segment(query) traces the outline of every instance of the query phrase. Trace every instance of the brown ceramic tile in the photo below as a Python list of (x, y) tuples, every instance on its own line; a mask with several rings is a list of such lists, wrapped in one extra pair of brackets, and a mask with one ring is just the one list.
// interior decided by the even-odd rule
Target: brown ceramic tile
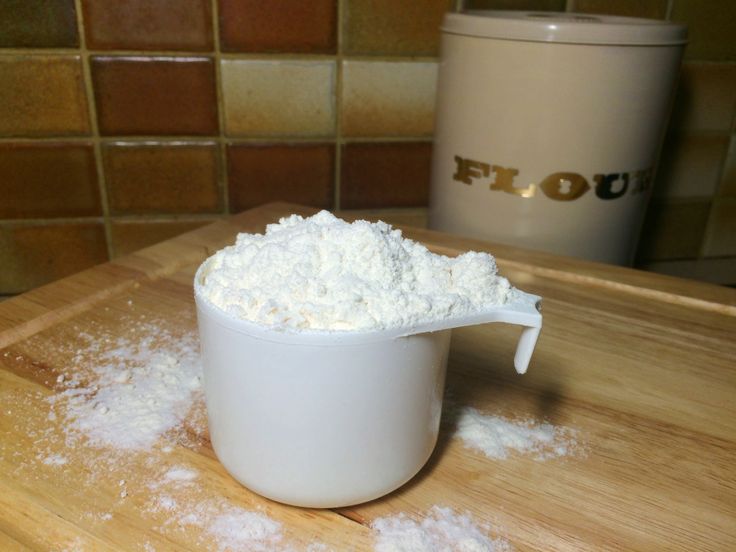
[(353, 54), (437, 55), (440, 33), (439, 28), (444, 14), (452, 8), (453, 4), (452, 0), (427, 0), (423, 2), (398, 2), (394, 0), (346, 0), (345, 5), (346, 17), (344, 27), (345, 53)]
[(340, 209), (361, 209), (387, 207), (404, 207), (427, 206), (428, 199), (431, 147), (431, 143), (356, 143), (343, 146), (340, 197)]
[(685, 58), (693, 60), (713, 60), (732, 61), (736, 60), (736, 41), (733, 37), (736, 14), (736, 3), (732, 0), (711, 0), (707, 1), (685, 0), (673, 0), (673, 6), (671, 17), (673, 21), (687, 23), (689, 35), (689, 44), (685, 52)]
[(255, 145), (241, 144), (228, 146), (228, 182), (231, 212), (237, 212), (272, 201), (283, 200), (328, 209), (333, 206), (334, 172), (334, 144)]
[(336, 216), (353, 217), (374, 221), (382, 221), (392, 225), (410, 226), (420, 228), (427, 228), (428, 224), (428, 210), (424, 208), (413, 208), (409, 209), (381, 209), (359, 210), (345, 210), (336, 212)]
[(314, 0), (307, 2), (300, 0), (271, 0), (265, 2), (261, 0), (220, 0), (220, 31), (223, 51), (253, 52), (333, 53), (336, 51), (337, 0)]
[(736, 104), (736, 65), (729, 63), (685, 63), (682, 69), (670, 123), (671, 128), (693, 130), (722, 131), (730, 132)]
[(705, 251), (706, 256), (713, 257), (736, 256), (736, 198), (717, 198), (714, 203), (711, 215), (711, 222), (709, 235), (706, 246)]
[(0, 5), (0, 47), (32, 48), (37, 47), (78, 47), (75, 4), (74, 0), (1, 0)]
[(213, 45), (211, 7), (209, 0), (124, 0), (82, 0), (87, 46), (91, 49), (120, 49), (177, 50), (194, 51), (211, 50)]
[(668, 0), (572, 0), (571, 11), (583, 13), (599, 14), (658, 19), (662, 19), (666, 18)]
[(705, 232), (710, 206), (710, 202), (706, 200), (686, 200), (681, 201), (654, 202), (649, 206), (636, 257), (641, 261), (694, 258), (698, 256)]
[(433, 62), (359, 61), (344, 61), (342, 96), (342, 122), (341, 127), (343, 135), (353, 137), (420, 136), (432, 134), (434, 120), (437, 71), (437, 64)]
[(75, 135), (89, 133), (89, 122), (86, 96), (83, 85), (82, 67), (78, 56), (0, 56), (0, 135), (9, 136)]
[(103, 153), (108, 199), (111, 214), (184, 213), (215, 213), (221, 210), (222, 204), (218, 181), (218, 149), (216, 144), (196, 145), (140, 145), (119, 143), (105, 146)]
[(228, 59), (221, 62), (221, 73), (225, 115), (225, 127), (229, 136), (248, 136), (252, 137), (289, 136), (332, 137), (335, 130), (335, 63), (331, 61)]
[(729, 134), (713, 133), (685, 133), (671, 132), (665, 141), (659, 163), (654, 193), (658, 196), (675, 197), (712, 197), (717, 190), (722, 166), (726, 157), (729, 140)]
[(19, 293), (101, 263), (107, 261), (107, 252), (104, 229), (102, 223), (87, 223), (83, 224), (53, 224), (41, 226), (0, 226), (0, 264), (3, 268), (0, 272), (0, 293)]
[(126, 222), (113, 221), (111, 228), (111, 233), (114, 256), (126, 255), (133, 252), (190, 231), (212, 222), (203, 219), (202, 221), (180, 221)]
[(565, 11), (565, 0), (466, 0), (463, 5), (465, 9), (513, 10), (540, 11)]
[(0, 198), (0, 218), (29, 218), (91, 216), (102, 215), (93, 149), (91, 145), (73, 144), (16, 143), (0, 145)]
[(217, 109), (213, 62), (210, 58), (112, 57), (95, 57), (92, 61), (92, 71), (100, 131), (104, 135), (214, 135), (218, 132)]
[(727, 197), (736, 197), (736, 134), (732, 134), (730, 138), (730, 142), (728, 150), (727, 157), (723, 170), (723, 174), (719, 191), (719, 195)]

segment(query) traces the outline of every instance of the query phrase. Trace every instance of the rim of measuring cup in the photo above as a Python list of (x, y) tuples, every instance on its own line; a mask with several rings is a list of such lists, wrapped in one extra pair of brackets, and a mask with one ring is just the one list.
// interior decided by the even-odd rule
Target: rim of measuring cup
[(237, 318), (227, 313), (204, 296), (202, 292), (202, 284), (201, 280), (211, 259), (209, 258), (203, 262), (195, 273), (194, 282), (194, 295), (197, 308), (216, 323), (225, 327), (261, 340), (289, 344), (316, 345), (344, 345), (376, 342), (429, 333), (438, 333), (451, 330), (439, 330), (435, 332), (429, 332), (425, 330), (413, 331), (412, 327), (401, 327), (384, 330), (361, 331), (357, 330), (326, 330), (304, 329), (296, 330), (279, 326), (270, 326)]

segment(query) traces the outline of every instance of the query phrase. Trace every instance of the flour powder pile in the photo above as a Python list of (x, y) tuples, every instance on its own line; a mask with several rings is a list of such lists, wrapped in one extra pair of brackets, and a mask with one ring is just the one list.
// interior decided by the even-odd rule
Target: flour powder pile
[(95, 358), (86, 385), (71, 377), (61, 376), (56, 382), (67, 389), (48, 400), (53, 405), (60, 405), (67, 419), (66, 430), (70, 436), (85, 435), (89, 445), (119, 449), (140, 450), (149, 449), (166, 433), (180, 426), (189, 413), (193, 398), (201, 392), (202, 370), (198, 342), (193, 333), (178, 338), (155, 325), (142, 324), (129, 327), (126, 335), (105, 339), (103, 344), (90, 344), (86, 351), (80, 350), (78, 355), (80, 364), (84, 364), (84, 357)]
[(544, 422), (540, 423), (534, 420), (513, 420), (495, 415), (484, 414), (473, 408), (465, 406), (458, 409), (455, 435), (461, 439), (466, 447), (480, 451), (488, 457), (495, 459), (505, 459), (512, 453), (531, 455), (534, 459), (541, 460), (564, 456), (577, 451), (578, 447), (576, 432), (572, 429)]
[(401, 232), (382, 222), (357, 221), (351, 224), (323, 211), (309, 218), (293, 215), (267, 227), (265, 234), (239, 234), (235, 244), (220, 251), (211, 258), (201, 292), (209, 301), (232, 316), (270, 326), (291, 329), (337, 330), (378, 330), (403, 327), (475, 313), (505, 303), (513, 289), (505, 278), (498, 276), (494, 258), (487, 253), (469, 252), (454, 258), (433, 254), (423, 245), (402, 237)]
[(507, 552), (513, 549), (505, 539), (488, 537), (488, 528), (478, 524), (467, 514), (460, 514), (447, 507), (433, 506), (421, 520), (415, 520), (403, 514), (377, 519), (370, 525), (376, 534), (375, 552)]

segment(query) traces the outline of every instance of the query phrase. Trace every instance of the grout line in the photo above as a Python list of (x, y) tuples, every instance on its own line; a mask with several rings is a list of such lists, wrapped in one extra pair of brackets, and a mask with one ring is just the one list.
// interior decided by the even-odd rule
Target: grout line
[[(79, 29), (79, 22), (81, 15), (78, 9), (76, 10), (77, 20), (77, 25), (79, 30), (80, 40), (80, 47), (66, 47), (30, 48), (4, 47), (0, 48), (0, 56), (24, 56), (58, 56), (79, 55), (82, 41), (81, 33), (81, 29)], [(75, 1), (75, 7), (79, 4)]]
[(384, 208), (374, 208), (362, 209), (358, 208), (344, 209), (340, 210), (341, 213), (369, 216), (414, 215), (419, 216), (428, 214), (429, 207), (386, 207)]
[(670, 21), (671, 21), (672, 13), (674, 9), (674, 0), (668, 0), (667, 5), (665, 16), (665, 20)]
[[(110, 214), (107, 219), (112, 223), (142, 223), (203, 222), (215, 222), (222, 219), (221, 214), (216, 212), (208, 213), (182, 213), (178, 214), (170, 213), (135, 214)], [(48, 217), (44, 218), (0, 219), (0, 226), (7, 227), (41, 226), (100, 223), (106, 221), (104, 216), (79, 216), (77, 217)], [(384, 207), (386, 208), (354, 209), (343, 210), (344, 213), (359, 213), (367, 215), (421, 215), (427, 212), (428, 207)]]
[(65, 143), (88, 144), (92, 144), (93, 137), (91, 135), (79, 136), (65, 136), (61, 135), (57, 136), (47, 136), (31, 137), (27, 136), (17, 137), (0, 137), (0, 143), (19, 143), (24, 144), (47, 143)]
[[(74, 49), (66, 48), (32, 49), (0, 48), (0, 56), (41, 56), (52, 57), (59, 56), (79, 55), (81, 50), (92, 56), (109, 57), (126, 57), (200, 59), (205, 58), (286, 61), (290, 60), (303, 61), (334, 61), (341, 54), (329, 54), (307, 53), (278, 53), (262, 52), (258, 53), (242, 52), (221, 52), (219, 45), (219, 36), (214, 36), (216, 48), (212, 51), (152, 50), (88, 50), (82, 47)], [(364, 61), (413, 61), (420, 62), (437, 61), (437, 56), (417, 55), (364, 55), (357, 55), (341, 56), (350, 59)], [(212, 24), (219, 33), (219, 19)], [(216, 2), (213, 2), (213, 12), (217, 9)], [(338, 28), (338, 46), (340, 39), (341, 32)]]
[(402, 63), (413, 62), (420, 63), (439, 62), (439, 56), (435, 55), (355, 55), (357, 54), (350, 55), (340, 54), (338, 58), (352, 61), (375, 62), (391, 62)]
[(108, 193), (102, 156), (102, 147), (100, 137), (95, 96), (91, 72), (90, 55), (86, 48), (86, 40), (82, 9), (81, 0), (74, 0), (79, 38), (79, 53), (81, 60), (83, 72), (84, 86), (87, 97), (87, 105), (91, 131), (91, 139), (94, 150), (95, 162), (103, 219), (108, 259), (113, 260), (115, 252), (113, 245)]
[(342, 146), (343, 142), (342, 133), (342, 107), (343, 71), (344, 21), (346, 14), (346, 9), (345, 0), (338, 0), (336, 7), (337, 11), (336, 18), (336, 29), (337, 33), (335, 78), (333, 95), (335, 112), (335, 153), (334, 157), (333, 194), (333, 210), (340, 210), (342, 175)]
[[(84, 48), (87, 53), (94, 56), (111, 57), (180, 57), (184, 58), (191, 57), (204, 57), (211, 56), (214, 51), (210, 50), (193, 51), (185, 50), (152, 50), (100, 49), (88, 49)], [(6, 47), (0, 48), (0, 55), (31, 55), (48, 56), (78, 54), (83, 47), (82, 32), (80, 32), (80, 46), (77, 48), (61, 48), (57, 47), (41, 48), (28, 48)], [(77, 12), (79, 16), (77, 20), (79, 24), (81, 16), (81, 12)]]
[(137, 223), (141, 222), (150, 223), (183, 222), (213, 222), (221, 219), (221, 214), (217, 212), (199, 214), (189, 213), (173, 214), (159, 213), (153, 214), (109, 215), (108, 217), (98, 216), (59, 217), (12, 219), (0, 219), (0, 226), (7, 227), (42, 226), (100, 223), (104, 223), (106, 219), (111, 223)]
[(170, 214), (147, 214), (113, 215), (111, 218), (112, 221), (118, 223), (139, 223), (143, 222), (148, 223), (185, 222), (204, 222), (221, 220), (221, 214), (217, 212), (197, 214), (192, 213)]
[(731, 142), (735, 138), (729, 135), (729, 143), (718, 170), (717, 184), (712, 196), (708, 210), (708, 214), (702, 240), (698, 252), (697, 259), (700, 260), (707, 258), (706, 251), (715, 233), (715, 223), (716, 201), (723, 197), (720, 190), (725, 186), (726, 172), (729, 156), (728, 154), (731, 147)]
[(230, 212), (229, 191), (229, 178), (227, 168), (227, 151), (225, 135), (225, 105), (222, 81), (222, 74), (221, 65), (222, 55), (220, 41), (220, 36), (218, 2), (217, 0), (212, 0), (211, 5), (212, 15), (216, 94), (219, 131), (217, 138), (218, 150), (218, 186), (222, 199), (222, 208), (221, 213), (225, 215)]
[(423, 135), (421, 136), (403, 136), (381, 137), (346, 137), (342, 138), (342, 143), (403, 143), (426, 142), (430, 143), (434, 140), (432, 135)]
[[(336, 141), (336, 136), (226, 136), (187, 136), (167, 135), (161, 136), (149, 135), (127, 136), (90, 136), (78, 137), (63, 136), (47, 137), (0, 137), (0, 144), (87, 144), (92, 145), (97, 138), (102, 145), (111, 144), (123, 146), (144, 146), (209, 145), (218, 144), (221, 140), (226, 144), (252, 143), (257, 144), (328, 144)], [(432, 142), (432, 135), (410, 135), (408, 136), (388, 136), (340, 137), (341, 143), (406, 142)]]
[(703, 234), (696, 257), (696, 260), (701, 260), (706, 258), (706, 250), (711, 240), (714, 230), (715, 206), (717, 194), (711, 198), (708, 208), (708, 213)]
[(10, 219), (0, 219), (0, 225), (7, 227), (14, 227), (31, 226), (81, 224), (98, 223), (102, 223), (106, 220), (104, 216), (81, 216), (79, 217), (38, 218)]
[(160, 145), (165, 147), (180, 146), (208, 146), (217, 145), (217, 137), (187, 136), (175, 136), (171, 135), (161, 136), (110, 136), (100, 137), (102, 144), (113, 144), (120, 147), (133, 146), (155, 146)]

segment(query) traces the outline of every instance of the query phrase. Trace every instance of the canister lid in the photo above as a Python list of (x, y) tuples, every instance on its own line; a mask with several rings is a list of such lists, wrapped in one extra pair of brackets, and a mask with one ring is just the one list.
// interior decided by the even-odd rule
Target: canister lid
[(485, 10), (469, 10), (459, 13), (446, 13), (441, 29), (446, 33), (497, 39), (542, 42), (586, 44), (624, 45), (678, 45), (687, 43), (687, 29), (685, 25), (650, 19), (562, 12), (506, 11)]

